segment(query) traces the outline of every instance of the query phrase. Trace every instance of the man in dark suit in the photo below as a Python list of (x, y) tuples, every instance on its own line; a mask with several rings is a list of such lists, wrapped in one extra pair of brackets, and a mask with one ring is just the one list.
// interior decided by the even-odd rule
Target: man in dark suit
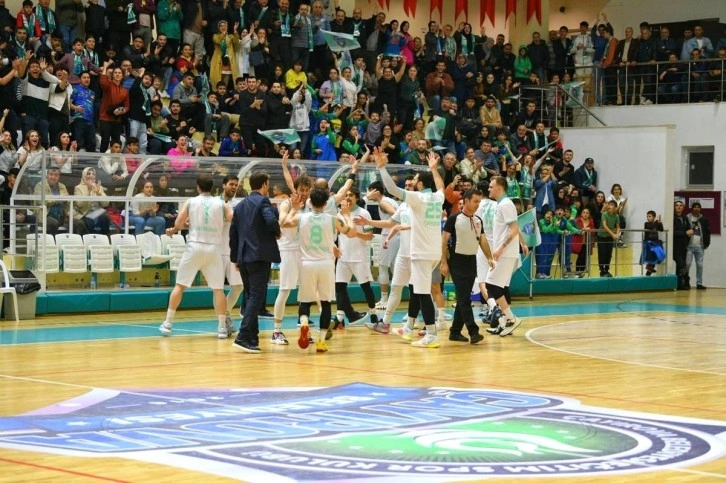
[(235, 207), (230, 232), (230, 261), (236, 264), (242, 275), (246, 302), (241, 327), (234, 343), (235, 348), (250, 353), (260, 353), (258, 316), (265, 303), (271, 263), (281, 263), (280, 253), (276, 241), (281, 235), (277, 211), (269, 202), (269, 174), (263, 171), (254, 171), (249, 178), (251, 194)]

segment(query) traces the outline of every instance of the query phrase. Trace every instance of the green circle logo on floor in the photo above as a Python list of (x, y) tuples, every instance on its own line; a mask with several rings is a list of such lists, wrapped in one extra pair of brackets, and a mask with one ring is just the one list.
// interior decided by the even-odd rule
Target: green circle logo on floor
[(312, 389), (114, 391), (100, 390), (24, 415), (0, 418), (0, 446), (81, 456), (117, 456), (265, 483), (275, 475), (297, 480), (327, 480), (427, 476), (443, 481), (481, 478), (485, 476), (602, 476), (682, 468), (725, 456), (726, 423), (589, 407), (571, 399), (510, 391), (445, 388), (406, 388), (352, 384), (339, 387)]

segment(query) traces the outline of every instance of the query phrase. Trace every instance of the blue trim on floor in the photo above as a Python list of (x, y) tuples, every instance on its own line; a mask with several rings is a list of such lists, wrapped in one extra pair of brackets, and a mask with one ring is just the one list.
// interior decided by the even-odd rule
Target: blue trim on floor
[[(8, 327), (0, 331), (0, 345), (12, 345), (102, 340), (109, 339), (146, 338), (160, 338), (158, 328), (161, 320), (151, 322), (144, 320), (137, 323), (131, 321), (127, 323), (111, 322), (105, 323), (101, 319), (97, 324), (42, 328)], [(666, 312), (726, 315), (726, 308), (682, 305), (650, 302), (600, 302), (584, 304), (559, 304), (536, 306), (520, 305), (517, 309), (517, 315), (524, 318), (533, 317), (591, 315), (596, 314), (619, 314), (657, 312)], [(211, 318), (207, 320), (184, 320), (180, 317), (174, 325), (174, 336), (197, 335), (204, 334), (210, 337), (216, 337), (216, 321)], [(283, 321), (283, 330), (297, 331), (297, 316), (286, 316)], [(268, 319), (260, 319), (260, 330), (273, 330), (273, 321)], [(398, 323), (406, 312), (400, 311), (395, 314), (393, 321)], [(318, 318), (315, 314), (311, 319), (317, 327)], [(239, 316), (234, 316), (235, 323), (239, 323)]]
[[(103, 312), (117, 312), (159, 310), (166, 308), (171, 288), (166, 287), (157, 289), (104, 290), (88, 291), (48, 292), (37, 295), (36, 308), (36, 315)], [(661, 276), (659, 277), (634, 277), (536, 280), (533, 283), (533, 294), (570, 294), (619, 293), (666, 290), (676, 289), (677, 278), (673, 276)], [(211, 289), (197, 287), (186, 290), (180, 309), (205, 308), (212, 308), (212, 298)], [(512, 280), (511, 291), (514, 296), (529, 296), (529, 285), (522, 272), (518, 272)], [(349, 284), (349, 293), (352, 302), (365, 302), (365, 297), (358, 284)], [(270, 286), (267, 293), (267, 305), (273, 304), (278, 292), (277, 286)], [(287, 304), (297, 304), (297, 290), (292, 290)], [(378, 298), (380, 294), (378, 286), (375, 282), (372, 286)], [(453, 291), (453, 283), (445, 283), (445, 290)], [(404, 301), (408, 297), (407, 289), (404, 289)]]

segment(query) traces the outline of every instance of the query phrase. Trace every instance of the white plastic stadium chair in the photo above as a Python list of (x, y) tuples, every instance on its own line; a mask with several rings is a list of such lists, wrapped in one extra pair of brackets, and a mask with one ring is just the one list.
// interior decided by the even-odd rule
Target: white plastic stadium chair
[(10, 286), (8, 271), (8, 269), (4, 262), (5, 261), (0, 260), (0, 268), (3, 274), (3, 285), (0, 289), (0, 293), (5, 294), (10, 294), (12, 295), (15, 312), (15, 319), (19, 324), (19, 309), (17, 295), (15, 288)]

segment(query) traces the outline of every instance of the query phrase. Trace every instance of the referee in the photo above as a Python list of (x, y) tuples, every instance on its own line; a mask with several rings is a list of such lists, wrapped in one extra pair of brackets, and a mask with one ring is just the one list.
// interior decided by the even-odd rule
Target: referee
[[(476, 254), (480, 246), (491, 268), (493, 268), (492, 254), (484, 232), (482, 219), (475, 214), (482, 199), (482, 192), (477, 189), (469, 189), (463, 195), (463, 207), (461, 211), (449, 217), (446, 222), (442, 234), (442, 246), (441, 275), (446, 276), (450, 271), (456, 293), (456, 305), (453, 322), (450, 329), (449, 340), (459, 342), (469, 342), (474, 345), (485, 338), (479, 334), (479, 329), (475, 322), (470, 300), (470, 294), (477, 275)], [(462, 335), (461, 330), (466, 325), (470, 339)]]

